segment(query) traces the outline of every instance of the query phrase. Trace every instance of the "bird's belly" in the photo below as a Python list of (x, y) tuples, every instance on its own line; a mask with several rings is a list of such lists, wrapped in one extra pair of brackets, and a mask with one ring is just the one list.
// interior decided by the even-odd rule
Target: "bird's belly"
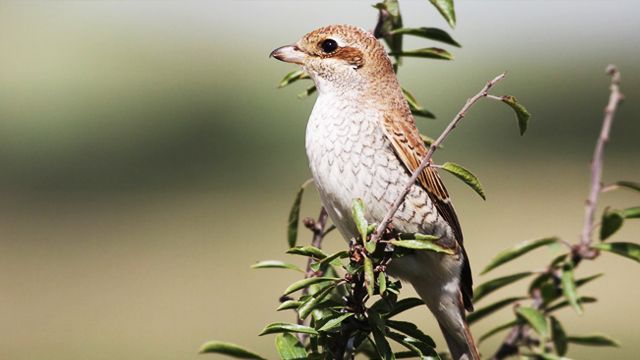
[[(370, 223), (379, 223), (408, 182), (410, 175), (395, 154), (389, 142), (373, 116), (350, 114), (323, 114), (319, 117), (315, 109), (307, 127), (306, 146), (311, 171), (322, 200), (334, 224), (347, 239), (352, 237), (357, 233), (351, 215), (352, 200), (359, 198), (363, 200), (365, 207), (365, 216)], [(439, 236), (449, 235), (451, 231), (447, 223), (440, 217), (425, 191), (421, 187), (414, 185), (392, 221), (393, 226), (400, 232), (412, 233), (417, 232)]]

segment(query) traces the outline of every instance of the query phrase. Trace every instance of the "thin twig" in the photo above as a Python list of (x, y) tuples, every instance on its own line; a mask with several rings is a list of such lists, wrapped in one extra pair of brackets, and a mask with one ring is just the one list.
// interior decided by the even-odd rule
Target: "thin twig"
[(606, 70), (606, 73), (611, 76), (610, 95), (608, 103), (604, 111), (604, 118), (601, 130), (594, 152), (593, 158), (591, 164), (591, 187), (588, 199), (586, 200), (584, 222), (580, 241), (582, 249), (587, 250), (592, 240), (592, 235), (598, 196), (602, 189), (602, 175), (604, 148), (608, 140), (611, 127), (618, 106), (624, 97), (619, 88), (620, 80), (620, 74), (615, 65), (609, 65)]
[[(313, 235), (311, 245), (317, 248), (321, 248), (322, 241), (325, 235), (326, 234), (324, 230), (328, 219), (328, 215), (326, 209), (322, 206), (317, 220), (309, 219), (311, 223), (305, 225), (312, 231)], [(313, 262), (311, 257), (309, 257), (307, 263), (305, 271), (305, 279), (315, 275), (311, 268)], [(300, 341), (304, 343), (308, 335), (300, 333), (298, 335)], [(302, 291), (301, 298), (308, 294), (310, 288), (306, 287)], [(297, 316), (297, 324), (304, 325), (304, 320), (300, 318), (299, 313)]]
[(397, 211), (404, 201), (407, 194), (425, 168), (430, 165), (430, 161), (433, 154), (450, 133), (464, 117), (473, 104), (477, 102), (480, 98), (489, 96), (488, 92), (494, 85), (505, 77), (506, 73), (502, 73), (490, 81), (475, 95), (467, 100), (465, 104), (437, 139), (431, 144), (427, 153), (418, 167), (413, 173), (410, 179), (403, 190), (399, 195), (378, 226), (375, 232), (372, 236), (371, 241), (378, 241), (389, 224)]

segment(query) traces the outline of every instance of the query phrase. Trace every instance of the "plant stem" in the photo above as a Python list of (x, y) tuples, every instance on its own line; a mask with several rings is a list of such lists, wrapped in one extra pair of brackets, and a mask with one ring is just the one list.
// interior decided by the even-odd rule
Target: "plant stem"
[(591, 189), (585, 205), (585, 214), (583, 227), (580, 241), (582, 251), (588, 250), (591, 242), (598, 196), (602, 189), (602, 173), (604, 152), (604, 148), (609, 138), (610, 131), (618, 105), (622, 101), (624, 97), (619, 88), (620, 80), (620, 74), (615, 65), (609, 65), (606, 70), (606, 73), (611, 76), (610, 95), (608, 103), (604, 111), (604, 118), (601, 130), (594, 152), (593, 158), (591, 164)]
[(507, 73), (502, 73), (490, 81), (475, 95), (467, 100), (465, 104), (441, 134), (430, 146), (428, 151), (404, 188), (391, 207), (387, 212), (372, 236), (371, 241), (378, 241), (387, 227), (413, 185), (414, 185), (417, 179), (427, 166), (430, 166), (430, 161), (434, 153), (451, 132), (464, 117), (470, 108), (481, 98), (489, 96), (488, 92), (494, 85), (505, 77)]

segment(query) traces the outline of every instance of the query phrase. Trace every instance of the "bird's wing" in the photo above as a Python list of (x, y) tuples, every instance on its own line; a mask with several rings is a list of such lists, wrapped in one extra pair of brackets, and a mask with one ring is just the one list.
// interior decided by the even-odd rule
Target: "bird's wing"
[[(465, 308), (471, 311), (472, 307), (472, 281), (470, 267), (463, 245), (463, 236), (460, 224), (447, 191), (435, 168), (426, 167), (418, 177), (418, 182), (427, 192), (430, 199), (434, 204), (438, 212), (451, 228), (464, 257), (464, 262), (461, 277), (461, 287)], [(392, 144), (396, 154), (410, 174), (417, 169), (428, 150), (421, 137), (410, 112), (407, 108), (405, 111), (390, 112), (385, 115), (383, 122), (383, 131)]]

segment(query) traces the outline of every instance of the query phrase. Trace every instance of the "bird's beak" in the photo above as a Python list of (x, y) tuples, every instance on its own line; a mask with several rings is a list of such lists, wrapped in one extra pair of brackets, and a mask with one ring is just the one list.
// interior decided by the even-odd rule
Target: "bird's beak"
[(295, 45), (288, 45), (277, 48), (270, 53), (270, 57), (273, 57), (281, 61), (295, 64), (304, 65), (304, 62), (307, 56), (307, 54), (301, 50)]

